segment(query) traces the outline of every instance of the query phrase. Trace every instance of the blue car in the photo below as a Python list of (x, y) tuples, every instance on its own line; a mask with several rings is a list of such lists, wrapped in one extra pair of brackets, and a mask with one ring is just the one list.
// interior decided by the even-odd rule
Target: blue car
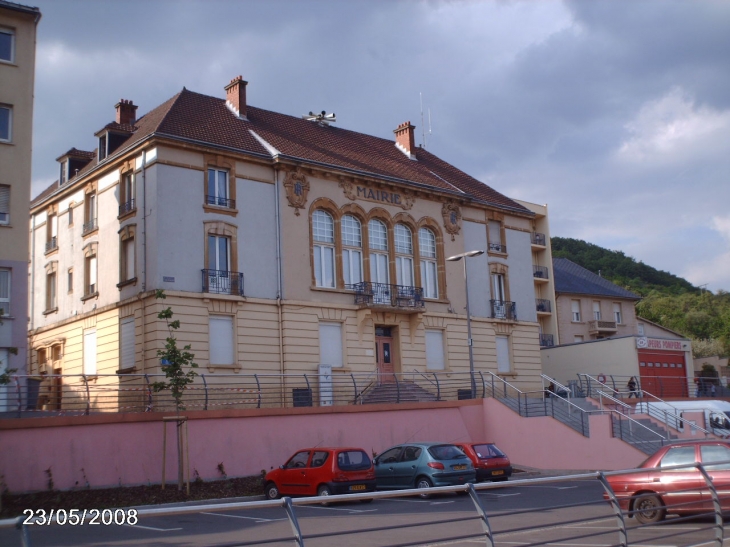
[(454, 445), (441, 443), (409, 443), (388, 448), (374, 459), (377, 490), (384, 490), (419, 488), (428, 488), (440, 486), (452, 486), (475, 482), (475, 470), (471, 461), (464, 452)]

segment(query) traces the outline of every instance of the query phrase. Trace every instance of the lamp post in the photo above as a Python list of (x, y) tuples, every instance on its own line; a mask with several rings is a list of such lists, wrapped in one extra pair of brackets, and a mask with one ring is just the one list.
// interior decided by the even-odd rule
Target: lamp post
[(486, 251), (483, 250), (474, 250), (454, 255), (446, 259), (448, 261), (453, 261), (455, 262), (464, 259), (464, 272), (466, 299), (467, 326), (468, 336), (469, 360), (471, 387), (471, 399), (475, 398), (476, 390), (476, 385), (474, 375), (473, 343), (471, 331), (471, 321), (469, 304), (468, 283), (468, 277), (466, 263), (466, 258), (475, 257), (481, 255)]

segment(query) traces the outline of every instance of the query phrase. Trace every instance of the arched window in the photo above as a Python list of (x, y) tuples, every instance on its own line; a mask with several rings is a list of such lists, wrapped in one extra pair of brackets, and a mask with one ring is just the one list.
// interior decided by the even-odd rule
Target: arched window
[(344, 215), (341, 220), (342, 240), (342, 247), (343, 275), (346, 288), (351, 288), (352, 285), (359, 283), (363, 280), (362, 269), (362, 244), (361, 223), (357, 218), (351, 215)]
[(332, 216), (328, 213), (322, 210), (317, 210), (313, 213), (312, 220), (312, 224), (315, 280), (318, 287), (335, 288), (335, 252), (334, 221)]
[(388, 237), (386, 225), (381, 220), (373, 219), (368, 223), (370, 256), (370, 272), (371, 282), (389, 284), (389, 279)]
[(397, 285), (414, 286), (413, 271), (413, 243), (411, 230), (406, 226), (402, 224), (396, 224), (395, 229), (395, 244)]
[(434, 234), (429, 228), (419, 228), (419, 242), (421, 283), (423, 287), (425, 298), (438, 298), (437, 254), (436, 247), (436, 239)]

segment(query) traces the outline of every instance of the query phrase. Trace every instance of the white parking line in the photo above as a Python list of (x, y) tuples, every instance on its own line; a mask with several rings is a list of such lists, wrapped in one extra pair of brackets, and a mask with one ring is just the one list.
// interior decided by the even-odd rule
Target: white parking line
[(557, 487), (558, 490), (574, 489), (578, 487), (576, 486), (570, 486), (566, 487)]
[(487, 495), (499, 497), (519, 496), (522, 493), (499, 494), (489, 492), (479, 492), (479, 495)]
[(382, 501), (397, 502), (418, 503), (431, 503), (425, 500), (421, 500), (401, 499), (384, 499), (378, 501)]
[(431, 502), (430, 505), (437, 505), (446, 504), (450, 504), (454, 503), (453, 499), (452, 501), (451, 501)]
[(301, 506), (302, 509), (306, 508), (311, 509), (328, 510), (343, 511), (350, 513), (359, 513), (376, 512), (378, 509), (359, 510), (342, 508), (337, 508), (321, 506), (303, 505), (305, 506)]
[(125, 524), (125, 526), (126, 526), (137, 529), (137, 528), (149, 530), (162, 532), (177, 531), (181, 530), (184, 528), (179, 528), (165, 529), (146, 526), (141, 525), (137, 524), (135, 525)]
[(202, 512), (201, 514), (217, 516), (232, 518), (244, 519), (249, 520), (253, 520), (260, 523), (287, 520), (286, 518), (274, 519), (269, 519), (257, 517), (250, 517), (220, 513)]

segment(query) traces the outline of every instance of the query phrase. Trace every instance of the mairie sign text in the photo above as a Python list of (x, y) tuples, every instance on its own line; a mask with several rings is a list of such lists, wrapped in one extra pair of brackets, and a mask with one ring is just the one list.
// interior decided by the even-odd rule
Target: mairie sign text
[(396, 205), (402, 205), (401, 195), (397, 193), (380, 190), (374, 190), (374, 189), (361, 186), (357, 186), (357, 191), (356, 195), (358, 199), (364, 199), (377, 202), (388, 203)]

